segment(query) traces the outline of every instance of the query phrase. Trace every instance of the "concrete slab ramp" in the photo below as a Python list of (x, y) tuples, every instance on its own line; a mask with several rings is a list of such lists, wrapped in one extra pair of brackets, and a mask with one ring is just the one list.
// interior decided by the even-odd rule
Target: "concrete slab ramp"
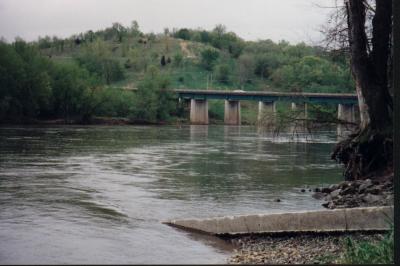
[(299, 232), (335, 232), (358, 231), (381, 231), (389, 229), (391, 221), (393, 224), (393, 206), (383, 207), (371, 207), (313, 211), (268, 214), (252, 215), (230, 216), (204, 219), (195, 219), (173, 220), (167, 221), (162, 223), (176, 227), (192, 231), (196, 231), (214, 235), (229, 234), (268, 233)]

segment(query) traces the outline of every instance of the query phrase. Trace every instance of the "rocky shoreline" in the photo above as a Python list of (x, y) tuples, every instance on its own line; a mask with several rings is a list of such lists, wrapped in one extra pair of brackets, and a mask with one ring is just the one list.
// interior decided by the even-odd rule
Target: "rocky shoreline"
[[(228, 260), (228, 264), (327, 264), (342, 263), (345, 249), (345, 239), (350, 236), (352, 240), (373, 242), (381, 240), (385, 234), (381, 232), (356, 232), (354, 233), (331, 233), (333, 234), (323, 233), (291, 234), (286, 236), (254, 234), (243, 236), (231, 236), (227, 240), (236, 247), (234, 254)], [(319, 200), (324, 200), (323, 207), (331, 209), (342, 208), (367, 207), (376, 206), (393, 206), (394, 202), (393, 179), (393, 173), (386, 176), (375, 179), (369, 179), (353, 181), (344, 181), (336, 185), (332, 185), (328, 187), (320, 187), (314, 188), (312, 197)], [(301, 192), (307, 192), (304, 188)]]
[(393, 180), (393, 174), (388, 176), (373, 180), (369, 179), (352, 181), (344, 181), (336, 185), (332, 185), (328, 187), (320, 188), (315, 188), (312, 197), (319, 200), (323, 198), (325, 202), (321, 204), (326, 208), (332, 209), (339, 208), (370, 207), (368, 206), (390, 206), (394, 203)]

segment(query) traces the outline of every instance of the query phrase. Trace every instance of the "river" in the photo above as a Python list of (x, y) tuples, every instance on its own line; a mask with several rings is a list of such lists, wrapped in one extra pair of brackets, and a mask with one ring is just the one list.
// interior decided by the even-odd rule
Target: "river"
[(79, 263), (156, 264), (224, 263), (233, 250), (223, 242), (213, 237), (205, 237), (170, 227), (161, 223), (166, 220), (180, 218), (196, 218), (217, 216), (322, 209), (321, 202), (312, 198), (308, 188), (335, 183), (341, 180), (341, 168), (328, 158), (336, 139), (335, 132), (320, 132), (312, 136), (296, 136), (282, 133), (278, 136), (259, 132), (253, 127), (205, 126), (54, 126), (50, 127), (0, 127), (0, 264), (75, 264)]

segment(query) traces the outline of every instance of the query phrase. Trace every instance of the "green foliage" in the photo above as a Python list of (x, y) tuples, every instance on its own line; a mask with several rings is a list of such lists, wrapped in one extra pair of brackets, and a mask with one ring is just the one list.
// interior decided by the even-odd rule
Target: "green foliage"
[(208, 48), (208, 49), (203, 50), (201, 53), (201, 62), (203, 66), (206, 70), (212, 71), (213, 68), (216, 62), (219, 57), (219, 53), (217, 50)]
[(229, 78), (231, 71), (229, 65), (225, 64), (221, 64), (216, 66), (215, 74), (216, 78), (217, 81), (224, 84), (228, 84), (230, 82)]
[(249, 82), (252, 78), (255, 71), (256, 60), (255, 59), (252, 55), (248, 54), (243, 54), (238, 58), (237, 65), (237, 73), (239, 84), (242, 85), (247, 82)]
[(190, 40), (191, 36), (191, 34), (189, 30), (185, 28), (178, 30), (174, 35), (174, 37), (179, 38), (185, 40)]
[(97, 80), (89, 74), (89, 72), (74, 64), (69, 64), (67, 65), (56, 65), (53, 71), (52, 89), (53, 109), (56, 114), (63, 117), (68, 122), (71, 116), (81, 116), (83, 120), (89, 120), (94, 113), (96, 106), (100, 100), (98, 96), (95, 92)]
[(131, 119), (136, 121), (147, 122), (168, 121), (171, 115), (176, 109), (174, 95), (167, 89), (170, 83), (169, 79), (164, 76), (160, 75), (156, 67), (151, 66), (146, 74), (145, 79), (140, 83), (133, 102), (133, 109), (131, 115)]
[(209, 100), (209, 118), (215, 120), (223, 120), (224, 118), (224, 101), (214, 100)]
[(382, 240), (377, 243), (373, 243), (365, 241), (356, 242), (349, 238), (346, 239), (346, 251), (344, 257), (344, 263), (349, 264), (393, 264), (394, 260), (394, 232), (393, 227), (388, 234)]
[[(80, 33), (65, 39), (47, 36), (28, 44), (19, 39), (11, 45), (0, 42), (0, 120), (18, 117), (40, 118), (59, 117), (87, 120), (96, 115), (130, 117), (134, 120), (152, 121), (163, 120), (175, 114), (168, 93), (161, 92), (161, 87), (203, 89), (207, 86), (213, 89), (226, 89), (294, 91), (325, 92), (349, 92), (354, 90), (346, 54), (330, 52), (304, 44), (292, 45), (285, 41), (275, 43), (271, 40), (245, 41), (222, 25), (218, 25), (211, 31), (200, 29), (181, 29), (171, 34), (166, 30), (164, 35), (144, 34), (139, 30), (139, 26), (135, 20), (129, 28), (117, 23), (103, 30)], [(216, 103), (214, 107), (210, 104), (210, 114), (223, 119), (223, 105)], [(171, 36), (192, 41), (185, 47), (181, 46), (182, 41)], [(139, 86), (139, 91), (126, 91), (123, 87), (133, 87)], [(310, 115), (317, 117), (322, 115), (319, 111), (314, 113), (310, 108)], [(254, 115), (252, 110), (248, 112), (249, 122)], [(322, 113), (327, 114), (333, 112), (331, 107)], [(159, 67), (164, 54), (164, 67)], [(149, 80), (149, 76), (155, 76), (154, 80)], [(165, 106), (158, 109), (158, 104)], [(244, 115), (247, 107), (243, 106)]]
[(172, 61), (175, 66), (179, 67), (181, 66), (183, 61), (183, 57), (181, 53), (176, 53), (173, 58), (173, 61)]
[(325, 59), (313, 56), (307, 56), (302, 58), (299, 62), (290, 65), (286, 65), (275, 71), (272, 77), (274, 84), (286, 90), (295, 91), (322, 92), (347, 92), (349, 88), (353, 88), (351, 77), (349, 71), (339, 65), (332, 63)]
[(99, 91), (99, 97), (101, 100), (101, 104), (96, 111), (96, 115), (102, 116), (115, 117), (129, 117), (132, 113), (134, 108), (133, 104), (135, 100), (135, 92), (131, 91), (127, 91), (117, 88), (111, 88), (109, 87)]
[(4, 43), (0, 43), (0, 101), (1, 119), (12, 116), (34, 117), (43, 115), (49, 107), (49, 101), (51, 93), (50, 78), (48, 71), (51, 67), (51, 62), (40, 55), (35, 47), (19, 40), (12, 45), (8, 45)]
[(279, 56), (275, 54), (269, 53), (265, 54), (262, 54), (258, 56), (257, 57), (255, 65), (254, 73), (259, 76), (266, 78), (268, 78), (273, 72), (281, 64)]
[(124, 73), (122, 68), (120, 62), (114, 59), (111, 55), (104, 42), (102, 41), (97, 41), (96, 43), (88, 45), (85, 51), (81, 54), (76, 57), (76, 59), (80, 66), (84, 67), (91, 73), (96, 75), (103, 80), (106, 84), (110, 84), (112, 82), (118, 81), (124, 79)]

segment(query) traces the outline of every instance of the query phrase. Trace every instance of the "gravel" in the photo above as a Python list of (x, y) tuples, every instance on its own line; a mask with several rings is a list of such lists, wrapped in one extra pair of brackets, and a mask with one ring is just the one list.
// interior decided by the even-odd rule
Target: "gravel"
[(316, 264), (339, 263), (343, 256), (345, 248), (345, 239), (350, 236), (354, 240), (378, 241), (383, 238), (383, 233), (364, 233), (359, 232), (355, 233), (342, 233), (328, 234), (316, 233), (284, 235), (258, 235), (232, 236), (225, 240), (233, 244), (236, 248), (233, 255), (228, 260), (228, 264)]

